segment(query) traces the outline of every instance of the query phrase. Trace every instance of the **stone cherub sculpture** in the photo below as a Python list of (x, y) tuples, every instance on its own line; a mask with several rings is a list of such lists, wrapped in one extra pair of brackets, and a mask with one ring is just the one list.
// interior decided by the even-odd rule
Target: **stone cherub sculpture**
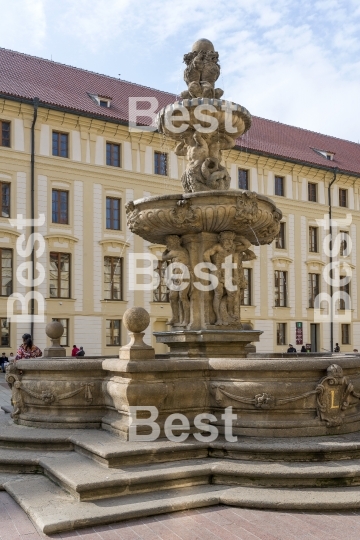
[(215, 83), (220, 74), (219, 55), (214, 49), (213, 43), (206, 39), (200, 39), (194, 43), (191, 52), (184, 55), (184, 62), (186, 66), (184, 73), (184, 79), (188, 86), (188, 90), (181, 93), (182, 99), (199, 97), (212, 98), (220, 98), (223, 94), (223, 90), (219, 88), (215, 89)]
[[(189, 296), (191, 285), (191, 281), (190, 279), (184, 288), (184, 277), (182, 268), (175, 268), (173, 272), (177, 276), (172, 278), (172, 285), (170, 288), (169, 299), (172, 312), (172, 317), (168, 324), (175, 326), (187, 326), (190, 322), (190, 301)], [(162, 261), (169, 261), (172, 263), (180, 263), (189, 269), (189, 277), (191, 274), (190, 260), (188, 251), (181, 245), (181, 238), (176, 235), (168, 235), (166, 238), (166, 243), (167, 249), (162, 253)]]
[[(241, 289), (246, 287), (246, 281), (242, 266), (242, 260), (250, 260), (256, 256), (249, 248), (251, 244), (246, 238), (237, 236), (233, 231), (225, 231), (219, 234), (219, 242), (204, 252), (204, 261), (213, 263), (216, 267), (215, 274), (218, 280), (218, 284), (214, 292), (213, 307), (216, 318), (215, 325), (226, 325), (240, 323), (240, 299)], [(227, 257), (231, 256), (231, 262), (236, 264), (235, 273), (235, 277), (227, 282), (225, 266)]]
[(234, 141), (232, 137), (225, 133), (220, 134), (218, 133), (211, 134), (211, 138), (207, 138), (196, 131), (189, 131), (176, 146), (175, 153), (180, 156), (186, 156), (188, 163), (187, 167), (181, 178), (182, 184), (185, 192), (191, 192), (217, 190), (229, 190), (231, 178), (225, 167), (221, 164), (222, 150), (234, 147)]

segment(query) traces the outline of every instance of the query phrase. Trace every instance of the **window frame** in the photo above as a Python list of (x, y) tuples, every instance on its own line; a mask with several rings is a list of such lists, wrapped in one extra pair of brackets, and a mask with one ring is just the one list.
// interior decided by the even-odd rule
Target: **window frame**
[[(319, 243), (318, 238), (319, 232), (319, 228), (314, 226), (309, 226), (309, 252), (314, 253), (319, 253)], [(315, 230), (315, 235), (313, 240), (311, 232)]]
[[(5, 248), (1, 247), (0, 250), (0, 297), (4, 298), (8, 298), (13, 292), (14, 267), (13, 253), (13, 249), (9, 248)], [(11, 264), (11, 292), (8, 294), (4, 295), (2, 294), (3, 284), (3, 276), (2, 271), (3, 267), (2, 263), (3, 255), (3, 251), (7, 251), (10, 252), (11, 258), (10, 256)]]
[[(249, 190), (249, 170), (240, 168), (238, 168), (238, 189)], [(246, 177), (246, 188), (240, 186), (240, 184), (243, 179), (239, 178), (242, 173), (245, 173)]]
[[(57, 157), (59, 157), (67, 159), (69, 158), (69, 133), (55, 130), (53, 130), (52, 133), (52, 156)], [(61, 152), (61, 136), (66, 136), (66, 155), (62, 155)], [(58, 135), (57, 148), (57, 154), (54, 154), (54, 134)]]
[[(52, 223), (65, 225), (69, 225), (69, 217), (70, 213), (69, 210), (69, 191), (64, 189), (58, 188), (52, 188)], [(66, 203), (66, 221), (61, 221), (61, 196), (59, 196), (59, 198), (57, 202), (57, 212), (59, 216), (59, 221), (54, 221), (54, 216), (53, 203), (54, 205), (53, 196), (54, 192), (59, 193), (57, 194), (66, 193), (67, 198)]]
[[(252, 268), (247, 268), (243, 267), (244, 272), (244, 276), (247, 282), (247, 286), (245, 289), (241, 289), (240, 300), (240, 305), (243, 306), (251, 306), (252, 304), (252, 280), (253, 282), (252, 273)], [(247, 291), (247, 295), (246, 296), (245, 291)]]
[[(339, 188), (339, 207), (348, 208), (348, 190), (344, 188)], [(342, 198), (343, 195), (345, 198), (345, 204), (341, 204), (344, 202)]]
[[(11, 348), (11, 324), (8, 318), (6, 317), (1, 317), (0, 320), (0, 343), (1, 347), (6, 348)], [(2, 335), (3, 321), (7, 321), (8, 335), (8, 343), (7, 345), (2, 342)]]
[[(64, 333), (61, 337), (60, 340), (60, 345), (64, 347), (69, 347), (69, 318), (52, 318), (52, 321), (58, 321), (62, 323), (64, 328)], [(65, 336), (66, 340), (65, 344), (61, 342), (61, 341)], [(66, 322), (65, 326), (62, 322), (62, 321), (66, 321)]]
[[(164, 152), (154, 151), (154, 174), (155, 174), (163, 176), (168, 176), (168, 153)], [(160, 160), (161, 162), (161, 157), (165, 157), (165, 173), (161, 172), (161, 165)]]
[(311, 202), (318, 202), (318, 184), (313, 182), (308, 182), (308, 201)]
[[(350, 345), (351, 343), (351, 328), (349, 323), (344, 323), (346, 324), (341, 324), (341, 341), (342, 345)], [(343, 331), (346, 329), (346, 332)], [(346, 337), (345, 335), (346, 333)]]
[[(116, 257), (108, 255), (105, 255), (103, 260), (104, 270), (104, 300), (107, 301), (113, 301), (117, 302), (119, 301), (123, 301), (124, 295), (124, 275), (123, 277), (124, 262), (123, 257)], [(111, 291), (110, 298), (105, 298), (105, 292), (106, 294), (105, 287), (105, 261), (107, 258), (111, 260), (111, 274), (110, 272), (111, 279), (110, 284), (111, 282)], [(114, 279), (113, 281), (114, 273), (114, 268), (116, 268), (117, 264), (114, 265), (113, 260), (120, 261), (120, 283), (119, 298), (114, 298)]]
[[(11, 184), (10, 182), (6, 182), (0, 181), (0, 217), (5, 219), (9, 219), (11, 216)], [(3, 189), (5, 185), (8, 188), (9, 192), (9, 199), (8, 212), (8, 216), (3, 216)]]
[[(317, 296), (320, 294), (320, 274), (316, 273), (308, 273), (308, 308), (313, 309), (315, 308), (315, 304)], [(316, 276), (315, 278), (313, 277)]]
[[(72, 260), (71, 253), (63, 252), (50, 251), (49, 255), (49, 259), (51, 262), (51, 255), (57, 254), (58, 262), (57, 269), (58, 267), (57, 285), (58, 293), (60, 292), (61, 295), (61, 271), (59, 271), (61, 259), (61, 255), (65, 255), (69, 257), (69, 267), (68, 292), (68, 296), (58, 296), (60, 295), (55, 296), (51, 295), (51, 291), (50, 287), (51, 283), (51, 278), (50, 276), (49, 283), (49, 298), (53, 299), (55, 298), (59, 298), (64, 299), (71, 298), (71, 266)], [(51, 271), (51, 263), (50, 265), (50, 273)]]
[[(274, 192), (275, 196), (280, 196), (285, 197), (285, 177), (279, 176), (280, 175), (275, 175), (274, 178)], [(281, 184), (281, 190), (280, 188), (281, 193), (277, 193), (277, 189), (280, 179), (281, 181), (280, 186)]]
[[(106, 166), (116, 167), (117, 168), (121, 168), (121, 144), (119, 143), (115, 143), (110, 141), (106, 141)], [(114, 157), (114, 148), (117, 148), (118, 152), (118, 164), (115, 163), (116, 157), (115, 155)], [(108, 161), (108, 149), (110, 149), (110, 151), (109, 155), (110, 159)]]
[[(286, 222), (280, 222), (280, 227), (279, 232), (276, 238), (275, 239), (275, 248), (278, 249), (286, 249)], [(280, 244), (279, 240), (282, 239), (283, 246), (278, 245)]]
[[(339, 255), (342, 257), (347, 257), (349, 254), (344, 255), (344, 251), (345, 253), (348, 249), (348, 242), (347, 238), (344, 237), (346, 236), (350, 236), (348, 231), (340, 230), (339, 233), (341, 236), (340, 244)], [(346, 245), (345, 249), (344, 247), (344, 242)]]
[[(274, 275), (274, 283), (275, 281), (274, 290), (274, 307), (288, 307), (288, 291), (287, 276), (288, 272), (281, 270), (275, 270)], [(276, 298), (276, 289), (278, 292), (278, 298)], [(281, 301), (282, 296), (283, 298), (283, 305)], [(281, 293), (281, 288), (283, 290)], [(282, 276), (279, 275), (282, 274)], [(282, 284), (281, 282), (282, 279)]]
[[(105, 335), (106, 347), (120, 347), (121, 345), (122, 331), (121, 333), (122, 321), (121, 319), (105, 319)], [(111, 323), (118, 322), (119, 324), (119, 329), (118, 327), (119, 333), (119, 343), (113, 343), (114, 328), (112, 324), (110, 324), (110, 329), (112, 341), (112, 343), (108, 344), (107, 341), (107, 324), (108, 320)]]
[[(158, 273), (160, 277), (159, 285), (153, 290), (153, 302), (158, 303), (169, 303), (169, 299), (170, 291), (166, 284), (166, 270), (169, 265), (168, 261), (163, 261), (159, 259), (156, 266), (154, 260), (154, 272)], [(164, 288), (165, 292), (161, 292)]]
[[(277, 322), (276, 325), (277, 345), (280, 346), (285, 346), (287, 343), (287, 323), (279, 322)], [(283, 335), (283, 343), (282, 341), (281, 343), (279, 338), (282, 333)], [(282, 332), (280, 332), (280, 328), (282, 328)]]
[[(0, 120), (0, 146), (6, 148), (11, 148), (11, 122), (6, 120)], [(8, 143), (10, 144), (4, 144), (3, 129), (4, 124), (7, 124), (9, 127), (9, 132)]]
[[(339, 287), (339, 291), (340, 293), (342, 292), (347, 293), (351, 303), (351, 298), (350, 281), (344, 285), (340, 285)], [(350, 308), (351, 307), (346, 305), (346, 300), (342, 298), (340, 298), (339, 301), (339, 310), (343, 310), (350, 309)], [(340, 276), (340, 279), (345, 279), (345, 276)]]
[[(106, 215), (105, 217), (106, 227), (107, 230), (115, 230), (120, 231), (122, 230), (121, 223), (121, 218), (122, 214), (121, 209), (122, 199), (118, 197), (112, 196), (108, 196), (106, 195), (105, 205)], [(117, 228), (114, 227), (113, 204), (112, 202), (111, 202), (110, 207), (110, 225), (108, 228), (108, 214), (107, 216), (108, 211), (107, 204), (108, 201), (118, 201), (119, 205), (119, 215), (118, 219), (119, 227)]]

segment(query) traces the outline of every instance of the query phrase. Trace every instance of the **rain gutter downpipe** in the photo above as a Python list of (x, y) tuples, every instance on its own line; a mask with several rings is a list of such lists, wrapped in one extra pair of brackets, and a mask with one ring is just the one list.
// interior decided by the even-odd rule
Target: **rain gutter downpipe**
[(331, 274), (330, 283), (330, 351), (333, 352), (334, 350), (334, 324), (333, 319), (334, 319), (333, 296), (333, 265), (332, 267), (333, 259), (332, 251), (333, 249), (332, 226), (332, 209), (331, 188), (337, 178), (338, 169), (336, 166), (333, 170), (333, 177), (332, 181), (328, 184), (328, 196), (329, 212), (328, 211), (329, 218), (329, 223), (330, 245), (330, 270)]
[(30, 334), (34, 340), (34, 321), (35, 307), (34, 296), (35, 288), (34, 284), (35, 274), (35, 265), (34, 238), (35, 228), (34, 224), (35, 216), (35, 126), (37, 118), (39, 102), (39, 98), (35, 97), (33, 100), (33, 119), (31, 127), (31, 200), (31, 218), (32, 222), (31, 227), (31, 261), (32, 277), (31, 294), (32, 294), (30, 306), (31, 323)]

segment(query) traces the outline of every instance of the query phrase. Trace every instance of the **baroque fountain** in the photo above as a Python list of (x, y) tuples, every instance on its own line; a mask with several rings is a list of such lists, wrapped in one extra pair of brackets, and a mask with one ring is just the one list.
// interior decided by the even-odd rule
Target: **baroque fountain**
[(247, 288), (242, 263), (256, 257), (250, 246), (271, 243), (279, 232), (281, 212), (269, 198), (252, 192), (230, 189), (230, 175), (222, 161), (222, 153), (234, 147), (237, 138), (245, 133), (251, 126), (251, 115), (243, 106), (220, 99), (224, 90), (214, 87), (220, 73), (217, 53), (209, 40), (201, 39), (194, 44), (192, 51), (184, 56), (186, 66), (184, 77), (189, 89), (181, 93), (181, 100), (162, 109), (158, 115), (158, 132), (176, 141), (175, 154), (186, 157), (187, 165), (181, 180), (184, 193), (148, 198), (129, 203), (126, 208), (128, 225), (132, 232), (153, 243), (167, 245), (162, 260), (171, 262), (175, 268), (173, 278), (170, 282), (171, 332), (156, 333), (157, 341), (168, 344), (173, 355), (240, 357), (255, 349), (248, 344), (258, 340), (261, 332), (244, 327), (241, 322), (240, 309), (241, 290)]
[[(8, 368), (6, 378), (12, 389), (12, 422), (0, 424), (0, 443), (11, 450), (11, 461), (0, 453), (0, 465), (13, 474), (2, 486), (20, 503), (40, 529), (46, 533), (212, 504), (267, 508), (332, 510), (360, 508), (360, 408), (360, 366), (358, 357), (337, 356), (335, 365), (330, 355), (256, 355), (253, 343), (259, 340), (261, 332), (241, 323), (240, 296), (246, 285), (242, 263), (256, 257), (250, 246), (270, 243), (277, 235), (282, 214), (269, 198), (249, 191), (230, 189), (230, 177), (221, 157), (251, 125), (251, 116), (245, 108), (221, 99), (223, 91), (215, 86), (220, 72), (218, 54), (209, 40), (198, 40), (184, 59), (186, 66), (184, 78), (188, 86), (178, 101), (159, 112), (158, 130), (175, 141), (175, 153), (188, 159), (182, 179), (183, 193), (145, 198), (126, 205), (129, 230), (148, 241), (166, 246), (162, 258), (173, 266), (169, 280), (172, 315), (169, 331), (156, 333), (157, 340), (170, 346), (170, 354), (156, 358), (154, 349), (142, 341), (151, 317), (141, 306), (127, 310), (122, 321), (132, 337), (129, 344), (120, 348), (119, 358), (59, 359), (59, 323), (48, 324), (47, 335), (54, 341), (45, 358), (19, 361)], [(26, 449), (37, 449), (37, 458), (25, 457)], [(167, 441), (174, 430), (184, 432)], [(52, 450), (50, 458), (43, 450)]]

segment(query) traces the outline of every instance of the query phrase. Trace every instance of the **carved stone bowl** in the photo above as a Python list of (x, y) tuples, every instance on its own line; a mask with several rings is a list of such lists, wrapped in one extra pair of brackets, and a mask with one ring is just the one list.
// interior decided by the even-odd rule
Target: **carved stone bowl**
[[(196, 128), (204, 139), (211, 138), (216, 133), (227, 133), (235, 140), (251, 128), (251, 116), (248, 110), (240, 105), (225, 100), (205, 98), (195, 98), (178, 101), (165, 107), (158, 112), (157, 123), (159, 132), (164, 134), (174, 139), (179, 140), (183, 138), (186, 130), (179, 132), (179, 128), (187, 124), (187, 130), (193, 130), (195, 125), (200, 125), (202, 128)], [(209, 119), (205, 120), (205, 115), (212, 118), (217, 121), (218, 129), (214, 130), (209, 126)], [(189, 118), (185, 120), (184, 111), (186, 109)], [(229, 129), (230, 125), (234, 129)], [(179, 120), (175, 119), (178, 115)]]
[(132, 232), (153, 243), (164, 244), (166, 236), (172, 234), (181, 236), (201, 232), (219, 233), (223, 231), (232, 231), (247, 238), (253, 245), (261, 245), (271, 243), (277, 235), (280, 227), (279, 223), (282, 217), (282, 213), (268, 197), (248, 191), (238, 190), (230, 190), (226, 191), (212, 191), (149, 197), (130, 202), (126, 206), (128, 226)]

